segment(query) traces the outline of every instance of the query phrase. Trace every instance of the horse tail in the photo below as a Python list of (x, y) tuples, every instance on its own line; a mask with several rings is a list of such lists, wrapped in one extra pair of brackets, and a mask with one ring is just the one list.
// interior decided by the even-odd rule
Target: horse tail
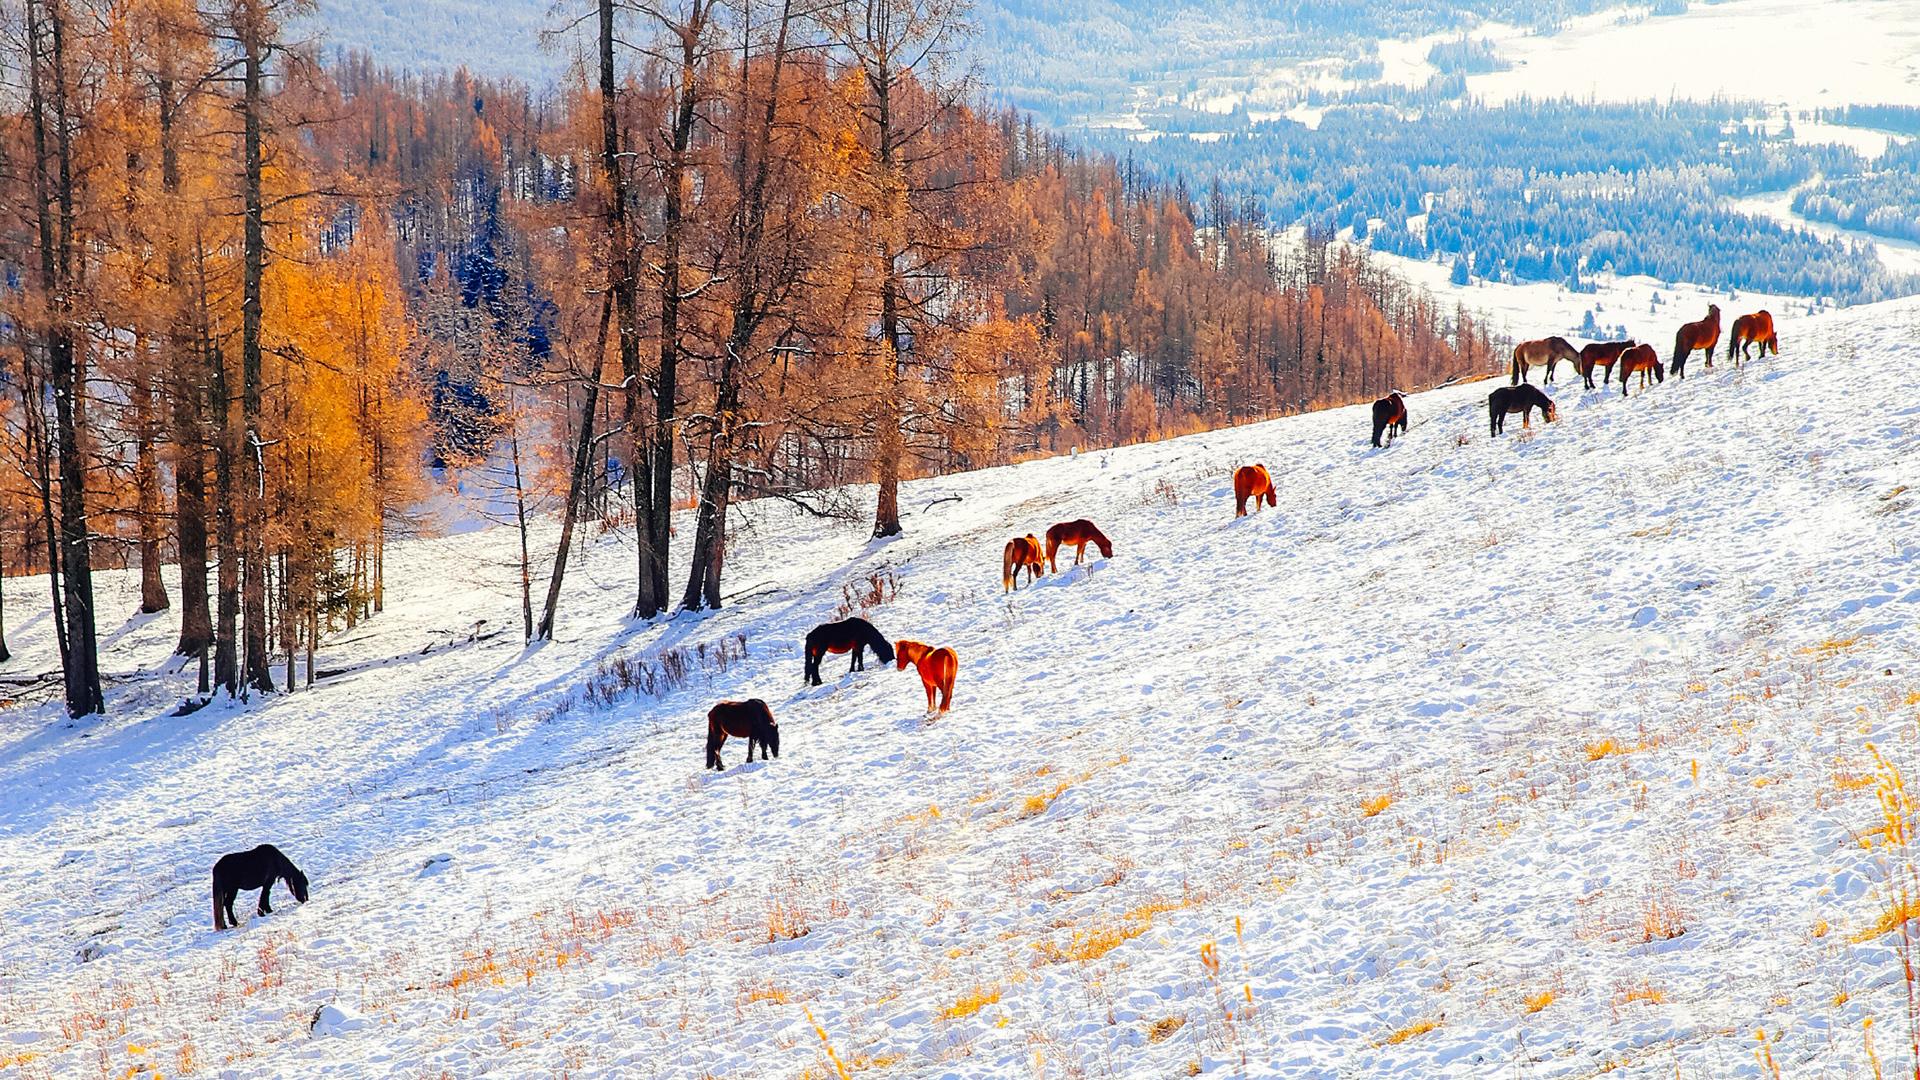
[(1012, 540), (1007, 543), (1003, 555), (1003, 592), (1009, 591), (1014, 587), (1015, 577), (1015, 553), (1018, 540)]
[(217, 931), (226, 929), (223, 913), (220, 902), (218, 882), (216, 876), (211, 888), (214, 923), (214, 927)]
[(1522, 380), (1522, 346), (1516, 345), (1514, 351), (1511, 372), (1511, 383), (1516, 385)]

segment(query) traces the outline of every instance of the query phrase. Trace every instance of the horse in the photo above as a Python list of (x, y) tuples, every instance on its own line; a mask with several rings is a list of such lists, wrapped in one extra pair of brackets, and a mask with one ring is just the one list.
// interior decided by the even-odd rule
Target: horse
[(1250, 497), (1254, 502), (1256, 513), (1260, 510), (1263, 500), (1267, 506), (1277, 506), (1276, 493), (1269, 473), (1263, 463), (1238, 467), (1234, 475), (1234, 485), (1236, 501), (1236, 517), (1246, 516), (1245, 504)]
[(1541, 409), (1545, 422), (1554, 422), (1557, 418), (1557, 409), (1552, 399), (1541, 390), (1528, 384), (1495, 389), (1488, 397), (1490, 435), (1497, 436), (1503, 432), (1505, 420), (1508, 415), (1517, 413), (1523, 416), (1523, 427), (1530, 428), (1531, 411), (1536, 408)]
[(306, 903), (309, 898), (309, 879), (276, 846), (263, 844), (251, 850), (226, 854), (217, 860), (212, 869), (212, 892), (214, 927), (217, 932), (240, 926), (233, 910), (239, 891), (260, 889), (257, 914), (261, 916), (271, 914), (270, 893), (275, 882), (283, 881), (298, 903)]
[(1712, 354), (1721, 334), (1720, 309), (1716, 304), (1710, 304), (1707, 317), (1702, 320), (1682, 325), (1676, 333), (1674, 354), (1669, 367), (1676, 378), (1684, 378), (1685, 363), (1694, 350), (1705, 350), (1707, 367), (1712, 367)]
[(1647, 387), (1650, 372), (1655, 382), (1663, 382), (1665, 371), (1657, 357), (1657, 353), (1651, 345), (1639, 344), (1625, 351), (1620, 357), (1618, 371), (1623, 397), (1627, 396), (1629, 376), (1638, 373), (1643, 389)]
[(755, 698), (744, 701), (721, 701), (711, 708), (708, 714), (709, 723), (706, 744), (706, 767), (719, 771), (725, 771), (719, 752), (729, 736), (748, 739), (747, 763), (752, 763), (756, 744), (760, 749), (763, 762), (779, 756), (779, 730), (770, 709), (763, 700)]
[(1393, 392), (1374, 402), (1372, 408), (1373, 427), (1372, 446), (1378, 448), (1382, 446), (1381, 435), (1385, 432), (1388, 446), (1392, 442), (1395, 432), (1404, 433), (1408, 426), (1408, 413), (1401, 393)]
[(805, 678), (811, 686), (822, 685), (820, 666), (824, 655), (852, 652), (852, 659), (849, 672), (864, 670), (864, 648), (871, 648), (882, 664), (894, 661), (892, 649), (886, 638), (864, 619), (850, 618), (818, 626), (808, 633), (805, 640)]
[(1029, 534), (1009, 540), (1003, 550), (1003, 592), (1017, 590), (1019, 573), (1024, 569), (1028, 574), (1030, 586), (1046, 570), (1047, 556), (1039, 538)]
[(1592, 377), (1594, 367), (1604, 368), (1606, 373), (1601, 380), (1602, 386), (1611, 380), (1614, 366), (1623, 352), (1635, 345), (1633, 340), (1615, 342), (1591, 343), (1580, 349), (1579, 369), (1587, 389), (1598, 389)]
[(926, 692), (928, 713), (935, 711), (936, 690), (940, 696), (938, 711), (943, 713), (949, 710), (958, 663), (957, 655), (951, 648), (941, 647), (937, 648), (909, 640), (901, 640), (896, 644), (897, 670), (904, 670), (910, 662), (916, 666)]
[(1562, 360), (1570, 361), (1578, 370), (1580, 360), (1579, 353), (1562, 337), (1552, 336), (1547, 338), (1519, 343), (1514, 349), (1511, 380), (1515, 386), (1526, 381), (1529, 367), (1545, 366), (1547, 370), (1543, 383), (1552, 384), (1557, 363)]
[(1057, 573), (1056, 554), (1063, 545), (1073, 545), (1076, 549), (1075, 566), (1082, 562), (1086, 545), (1091, 542), (1097, 546), (1103, 558), (1112, 558), (1111, 541), (1089, 520), (1079, 519), (1071, 522), (1058, 523), (1049, 528), (1046, 534), (1046, 555), (1050, 572)]
[(1778, 356), (1778, 342), (1770, 312), (1763, 310), (1734, 319), (1729, 339), (1728, 356), (1737, 368), (1742, 360), (1751, 360), (1749, 349), (1752, 344), (1759, 344), (1763, 360), (1770, 352)]

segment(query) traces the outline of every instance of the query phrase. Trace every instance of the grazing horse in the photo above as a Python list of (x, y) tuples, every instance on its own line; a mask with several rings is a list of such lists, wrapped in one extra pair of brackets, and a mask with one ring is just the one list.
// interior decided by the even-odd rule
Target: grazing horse
[(1056, 554), (1063, 545), (1070, 545), (1076, 548), (1075, 566), (1081, 564), (1087, 543), (1095, 543), (1103, 558), (1112, 558), (1112, 545), (1108, 538), (1089, 520), (1080, 519), (1070, 522), (1058, 523), (1049, 528), (1046, 534), (1046, 553), (1049, 571), (1057, 573)]
[(1372, 446), (1378, 448), (1382, 446), (1381, 436), (1385, 432), (1388, 446), (1393, 440), (1395, 432), (1404, 433), (1408, 426), (1408, 413), (1401, 393), (1393, 392), (1374, 402), (1372, 408), (1373, 427)]
[(1749, 349), (1752, 344), (1759, 344), (1763, 360), (1770, 350), (1777, 357), (1778, 345), (1772, 317), (1768, 311), (1761, 310), (1754, 313), (1736, 318), (1733, 323), (1729, 340), (1728, 356), (1738, 368), (1741, 361), (1751, 359)]
[(1531, 413), (1536, 408), (1541, 409), (1545, 422), (1554, 422), (1557, 418), (1557, 409), (1551, 398), (1538, 388), (1528, 384), (1495, 389), (1488, 397), (1490, 435), (1497, 436), (1503, 432), (1507, 415), (1518, 413), (1523, 416), (1523, 427), (1530, 428)]
[(1614, 366), (1624, 352), (1636, 343), (1631, 340), (1614, 342), (1590, 343), (1580, 350), (1579, 368), (1587, 389), (1598, 389), (1592, 376), (1592, 371), (1597, 367), (1606, 369), (1600, 384), (1611, 381)]
[(940, 696), (937, 710), (943, 713), (949, 710), (957, 668), (957, 655), (951, 648), (941, 647), (937, 648), (909, 640), (901, 640), (896, 644), (897, 670), (904, 670), (909, 662), (915, 665), (921, 678), (927, 697), (927, 712), (935, 711), (936, 691)]
[(1234, 485), (1236, 501), (1236, 517), (1246, 516), (1245, 504), (1249, 498), (1253, 499), (1256, 512), (1260, 511), (1263, 500), (1267, 506), (1277, 506), (1276, 493), (1269, 473), (1263, 463), (1238, 467), (1234, 475)]
[(1038, 538), (1029, 533), (1026, 537), (1017, 537), (1008, 542), (1003, 552), (1003, 592), (1017, 590), (1018, 576), (1022, 568), (1028, 572), (1030, 586), (1045, 569), (1047, 557)]
[(1544, 366), (1548, 369), (1543, 382), (1551, 385), (1558, 361), (1567, 360), (1578, 370), (1581, 355), (1563, 337), (1553, 336), (1547, 338), (1519, 343), (1514, 349), (1511, 380), (1516, 385), (1526, 381), (1529, 367)]
[(1655, 382), (1663, 382), (1665, 371), (1653, 347), (1647, 344), (1638, 344), (1622, 353), (1617, 366), (1623, 397), (1627, 396), (1629, 376), (1639, 374), (1642, 388), (1649, 386), (1649, 373)]
[(811, 686), (821, 685), (820, 665), (825, 654), (853, 653), (849, 672), (864, 670), (864, 648), (871, 648), (881, 663), (893, 662), (894, 656), (890, 643), (868, 621), (856, 617), (815, 627), (805, 638), (805, 678)]
[(729, 736), (748, 739), (747, 763), (752, 763), (756, 744), (760, 749), (763, 762), (779, 756), (779, 730), (770, 709), (763, 700), (755, 698), (744, 701), (721, 701), (711, 708), (708, 715), (709, 725), (706, 743), (706, 767), (719, 771), (725, 770), (719, 752)]
[(239, 922), (234, 912), (234, 905), (239, 891), (260, 889), (257, 913), (263, 917), (271, 913), (269, 895), (275, 881), (283, 881), (298, 903), (306, 903), (309, 897), (309, 879), (276, 846), (264, 844), (248, 851), (227, 854), (218, 859), (212, 868), (212, 893), (214, 924), (216, 931), (239, 927)]
[(1718, 305), (1710, 304), (1707, 317), (1702, 320), (1682, 325), (1676, 334), (1674, 355), (1669, 366), (1676, 378), (1684, 378), (1685, 363), (1694, 350), (1704, 350), (1708, 367), (1712, 367), (1712, 356), (1721, 334), (1721, 313)]

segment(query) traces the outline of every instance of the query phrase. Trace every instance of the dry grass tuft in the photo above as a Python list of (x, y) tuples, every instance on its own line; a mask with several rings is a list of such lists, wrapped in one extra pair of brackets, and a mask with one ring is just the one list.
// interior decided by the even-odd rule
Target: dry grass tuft
[(1552, 1004), (1557, 998), (1557, 994), (1552, 988), (1538, 993), (1525, 995), (1524, 1004), (1526, 1013), (1530, 1015), (1539, 1013)]
[(1162, 1042), (1171, 1037), (1184, 1027), (1187, 1022), (1183, 1017), (1170, 1016), (1154, 1022), (1149, 1026), (1147, 1034), (1150, 1042), (1155, 1043)]
[(1363, 816), (1371, 818), (1378, 815), (1390, 807), (1394, 800), (1390, 794), (1384, 794), (1374, 797), (1364, 798), (1361, 803), (1361, 808)]
[(1390, 1033), (1378, 1040), (1377, 1046), (1399, 1045), (1439, 1027), (1441, 1022), (1433, 1019), (1422, 1019)]
[(942, 1011), (941, 1016), (948, 1020), (959, 1020), (974, 1015), (987, 1006), (1000, 1001), (1001, 993), (999, 986), (977, 988), (960, 998), (951, 1006)]

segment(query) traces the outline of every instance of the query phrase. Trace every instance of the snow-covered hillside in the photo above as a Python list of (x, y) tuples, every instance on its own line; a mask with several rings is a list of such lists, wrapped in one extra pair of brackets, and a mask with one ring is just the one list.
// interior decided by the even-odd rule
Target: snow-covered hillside
[[(1908, 854), (1886, 845), (1869, 742), (1910, 773), (1919, 761), (1920, 560), (1913, 505), (1920, 418), (1910, 375), (1920, 302), (1782, 320), (1783, 356), (1634, 394), (1584, 393), (1562, 373), (1559, 423), (1488, 439), (1482, 383), (1414, 396), (1410, 434), (1375, 452), (1361, 408), (909, 485), (907, 535), (888, 544), (775, 504), (750, 506), (728, 580), (745, 595), (720, 614), (627, 624), (632, 549), (618, 535), (597, 540), (563, 603), (561, 642), (523, 652), (504, 530), (404, 544), (389, 556), (390, 610), (327, 649), (319, 689), (172, 719), (180, 676), (157, 676), (174, 633), (166, 617), (107, 624), (111, 719), (71, 727), (40, 705), (0, 714), (0, 1077), (181, 1076), (1569, 1076), (1841, 1077), (1902, 1068), (1907, 992), (1891, 936), (1873, 933)], [(876, 573), (899, 587), (868, 615), (887, 634), (954, 646), (962, 662), (953, 712), (929, 724), (915, 674), (829, 659), (827, 687), (803, 687), (798, 639)], [(211, 929), (207, 868), (221, 852), (277, 842), (313, 877), (313, 896), (223, 935)], [(1083, 515), (1107, 528), (1116, 555), (1003, 597), (998, 562), (1005, 539)], [(779, 760), (701, 771), (705, 710), (718, 698), (766, 699), (784, 731)], [(9, 581), (10, 634), (27, 671), (51, 666), (42, 583)], [(1230, 468), (1266, 462), (1282, 491), (1278, 508), (1234, 519)], [(652, 697), (620, 688), (680, 663), (687, 685)], [(111, 583), (103, 607), (131, 611), (124, 581)]]

